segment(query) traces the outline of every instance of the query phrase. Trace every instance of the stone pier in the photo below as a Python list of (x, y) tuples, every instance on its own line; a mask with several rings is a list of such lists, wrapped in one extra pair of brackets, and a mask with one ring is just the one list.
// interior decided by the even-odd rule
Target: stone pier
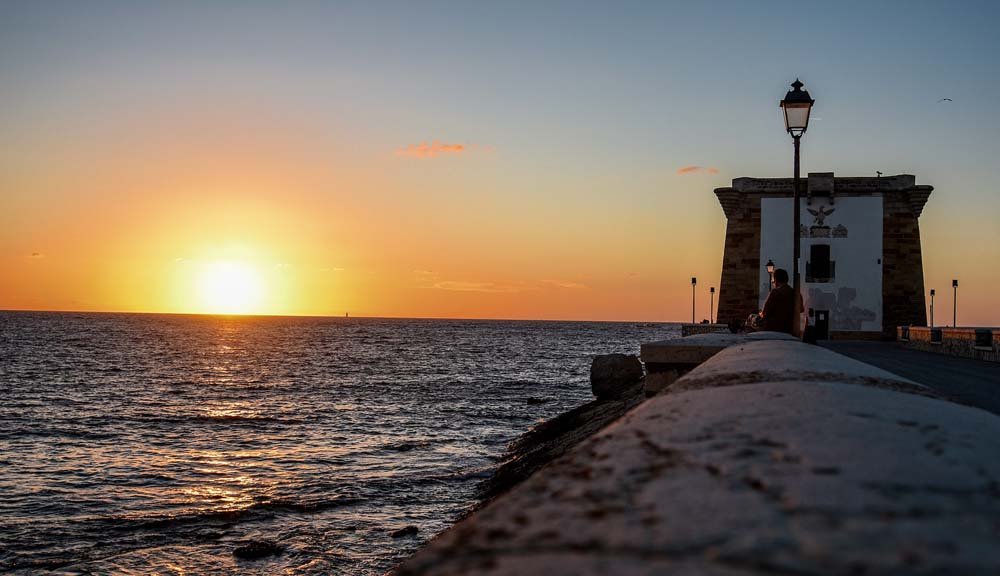
[(398, 575), (521, 574), (567, 575), (606, 574), (909, 574), (913, 573), (998, 574), (1000, 565), (1000, 418), (990, 413), (940, 399), (923, 386), (819, 347), (783, 340), (735, 340), (666, 388), (481, 510), (446, 531), (398, 568)]

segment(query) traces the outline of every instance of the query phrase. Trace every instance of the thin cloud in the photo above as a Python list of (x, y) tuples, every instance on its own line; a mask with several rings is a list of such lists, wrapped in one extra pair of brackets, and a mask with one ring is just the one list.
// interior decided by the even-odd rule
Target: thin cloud
[(440, 290), (466, 292), (503, 293), (513, 293), (522, 291), (519, 287), (510, 285), (499, 284), (491, 282), (448, 281), (435, 282), (432, 287)]
[(464, 144), (453, 144), (435, 141), (430, 143), (424, 142), (417, 144), (411, 144), (396, 150), (396, 155), (415, 158), (434, 158), (440, 156), (455, 156), (463, 154), (469, 151), (470, 147)]
[(543, 280), (544, 283), (558, 288), (569, 289), (586, 289), (589, 287), (586, 285), (581, 283), (569, 281), (551, 280)]
[(714, 167), (707, 167), (695, 165), (689, 165), (679, 168), (676, 172), (677, 175), (683, 175), (703, 173), (710, 174), (716, 174), (720, 171)]
[(29, 258), (38, 259), (43, 258), (46, 256), (42, 253), (38, 252), (32, 252), (29, 257)]

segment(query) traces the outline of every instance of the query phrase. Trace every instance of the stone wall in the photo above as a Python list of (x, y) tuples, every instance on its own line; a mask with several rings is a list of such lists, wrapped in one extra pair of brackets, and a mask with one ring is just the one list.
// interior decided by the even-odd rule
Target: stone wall
[[(1000, 362), (1000, 328), (990, 328), (942, 327), (932, 328), (920, 326), (901, 327), (897, 328), (897, 339), (909, 348), (931, 352), (995, 362)], [(977, 333), (989, 331), (988, 345), (977, 345)]]
[(727, 225), (718, 306), (716, 318), (719, 323), (727, 324), (732, 321), (744, 322), (748, 315), (758, 310), (759, 289), (758, 284), (758, 269), (760, 258), (760, 195), (750, 196), (731, 188), (717, 189), (716, 194), (727, 216)]
[(927, 324), (920, 235), (918, 218), (919, 212), (915, 213), (907, 191), (886, 192), (883, 197), (883, 336), (889, 339), (895, 338), (896, 326), (923, 326)]
[(681, 327), (681, 336), (684, 337), (700, 334), (717, 333), (726, 333), (730, 332), (728, 325), (720, 323), (708, 324), (702, 323), (704, 324), (683, 324)]

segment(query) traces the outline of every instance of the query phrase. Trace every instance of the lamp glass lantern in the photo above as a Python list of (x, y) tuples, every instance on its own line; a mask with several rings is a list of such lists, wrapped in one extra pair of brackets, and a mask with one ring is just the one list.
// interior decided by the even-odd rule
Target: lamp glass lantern
[(815, 102), (806, 90), (802, 90), (803, 84), (798, 79), (791, 84), (792, 88), (786, 95), (784, 99), (779, 103), (783, 111), (786, 129), (793, 137), (799, 137), (807, 130), (812, 106)]
[(775, 265), (772, 260), (769, 259), (766, 264), (766, 269), (769, 275), (773, 276), (773, 275), (775, 271)]

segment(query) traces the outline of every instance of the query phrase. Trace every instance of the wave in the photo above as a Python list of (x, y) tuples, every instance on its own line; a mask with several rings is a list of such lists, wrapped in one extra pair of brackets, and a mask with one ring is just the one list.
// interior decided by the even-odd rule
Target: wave
[(153, 416), (136, 416), (128, 419), (138, 422), (158, 424), (212, 423), (221, 423), (238, 425), (243, 424), (255, 426), (268, 424), (291, 425), (302, 424), (304, 420), (297, 418), (286, 418), (264, 415), (226, 414), (197, 414), (191, 415), (163, 416), (159, 415)]
[(404, 440), (396, 442), (391, 442), (380, 446), (381, 449), (389, 451), (402, 452), (407, 452), (418, 449), (427, 448), (435, 444), (443, 442), (440, 440)]
[(250, 519), (265, 517), (271, 513), (285, 511), (303, 513), (314, 513), (332, 508), (353, 505), (364, 501), (356, 497), (335, 496), (331, 498), (308, 500), (285, 498), (268, 499), (242, 508), (228, 509), (214, 509), (193, 511), (174, 514), (130, 514), (99, 518), (98, 523), (113, 529), (126, 531), (166, 529), (199, 523), (214, 524), (233, 524)]

